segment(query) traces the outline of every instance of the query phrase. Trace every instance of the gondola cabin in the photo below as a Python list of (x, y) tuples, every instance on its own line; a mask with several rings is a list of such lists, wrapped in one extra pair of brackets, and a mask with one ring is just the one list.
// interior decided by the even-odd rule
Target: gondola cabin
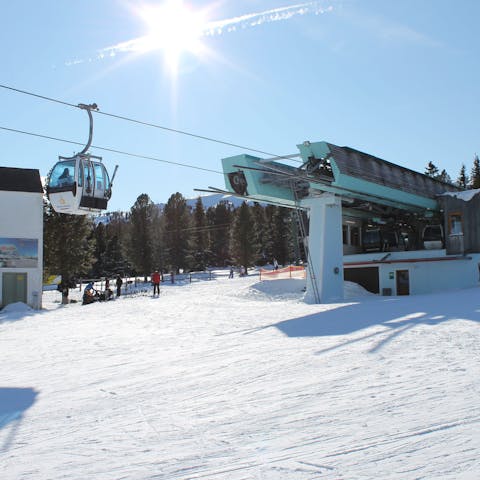
[(87, 154), (80, 154), (70, 158), (61, 157), (51, 170), (48, 181), (47, 194), (54, 210), (59, 213), (82, 215), (99, 212), (106, 209), (111, 195), (111, 182), (107, 171), (100, 158)]
[(422, 235), (423, 244), (425, 249), (429, 250), (434, 249), (442, 249), (444, 246), (444, 242), (443, 227), (439, 223), (435, 225), (429, 225), (425, 226)]
[(365, 228), (362, 233), (362, 246), (364, 252), (373, 252), (382, 251), (383, 244), (381, 232), (379, 228)]

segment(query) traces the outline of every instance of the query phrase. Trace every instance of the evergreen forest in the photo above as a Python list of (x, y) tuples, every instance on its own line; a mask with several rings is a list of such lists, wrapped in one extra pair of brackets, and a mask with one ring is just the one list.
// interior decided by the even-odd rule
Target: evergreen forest
[(231, 202), (224, 200), (209, 208), (203, 206), (202, 197), (198, 197), (193, 208), (188, 205), (186, 199), (178, 192), (170, 196), (165, 205), (155, 205), (147, 194), (141, 194), (128, 212), (110, 212), (98, 218), (56, 213), (47, 202), (44, 211), (44, 276), (61, 275), (73, 286), (78, 279), (110, 277), (117, 275), (147, 277), (156, 269), (164, 273), (175, 273), (206, 270), (210, 267), (235, 267), (271, 264), (275, 257), (279, 264), (298, 263), (304, 255), (298, 242), (297, 227), (297, 214), (294, 210), (277, 206), (246, 202), (235, 208)]

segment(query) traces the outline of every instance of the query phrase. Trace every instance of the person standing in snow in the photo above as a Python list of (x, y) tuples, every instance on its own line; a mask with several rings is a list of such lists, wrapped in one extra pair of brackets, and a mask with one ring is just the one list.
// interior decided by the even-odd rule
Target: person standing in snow
[(118, 273), (116, 280), (117, 293), (117, 297), (119, 297), (121, 294), (121, 287), (123, 283), (123, 281), (120, 275)]
[(234, 271), (233, 267), (234, 266), (230, 267), (229, 278), (230, 279), (234, 278)]
[(274, 270), (278, 270), (278, 262), (275, 257), (273, 260), (273, 268)]
[(160, 294), (160, 284), (161, 278), (158, 270), (155, 270), (151, 277), (152, 283), (154, 288), (153, 289), (153, 294), (155, 297), (155, 293)]

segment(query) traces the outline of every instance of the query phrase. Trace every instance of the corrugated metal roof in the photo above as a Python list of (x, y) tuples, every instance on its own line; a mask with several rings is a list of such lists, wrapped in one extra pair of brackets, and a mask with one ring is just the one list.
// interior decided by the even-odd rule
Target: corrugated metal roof
[(451, 184), (436, 180), (428, 176), (348, 147), (340, 147), (333, 144), (327, 143), (328, 147), (332, 154), (333, 160), (337, 166), (341, 174), (363, 179), (363, 180), (393, 188), (417, 195), (430, 198), (435, 199), (437, 195), (447, 192), (454, 192), (462, 190)]

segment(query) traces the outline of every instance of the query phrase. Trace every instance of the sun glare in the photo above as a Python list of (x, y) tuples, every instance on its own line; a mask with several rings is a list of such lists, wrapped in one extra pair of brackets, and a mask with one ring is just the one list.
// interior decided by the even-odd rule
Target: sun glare
[(185, 5), (182, 0), (168, 0), (160, 5), (152, 5), (143, 7), (139, 14), (146, 24), (148, 29), (146, 35), (142, 38), (141, 47), (142, 51), (153, 51), (158, 50), (163, 52), (167, 64), (171, 70), (176, 70), (180, 59), (181, 55), (187, 52), (199, 55), (203, 49), (201, 40), (207, 21), (202, 12), (195, 12)]

